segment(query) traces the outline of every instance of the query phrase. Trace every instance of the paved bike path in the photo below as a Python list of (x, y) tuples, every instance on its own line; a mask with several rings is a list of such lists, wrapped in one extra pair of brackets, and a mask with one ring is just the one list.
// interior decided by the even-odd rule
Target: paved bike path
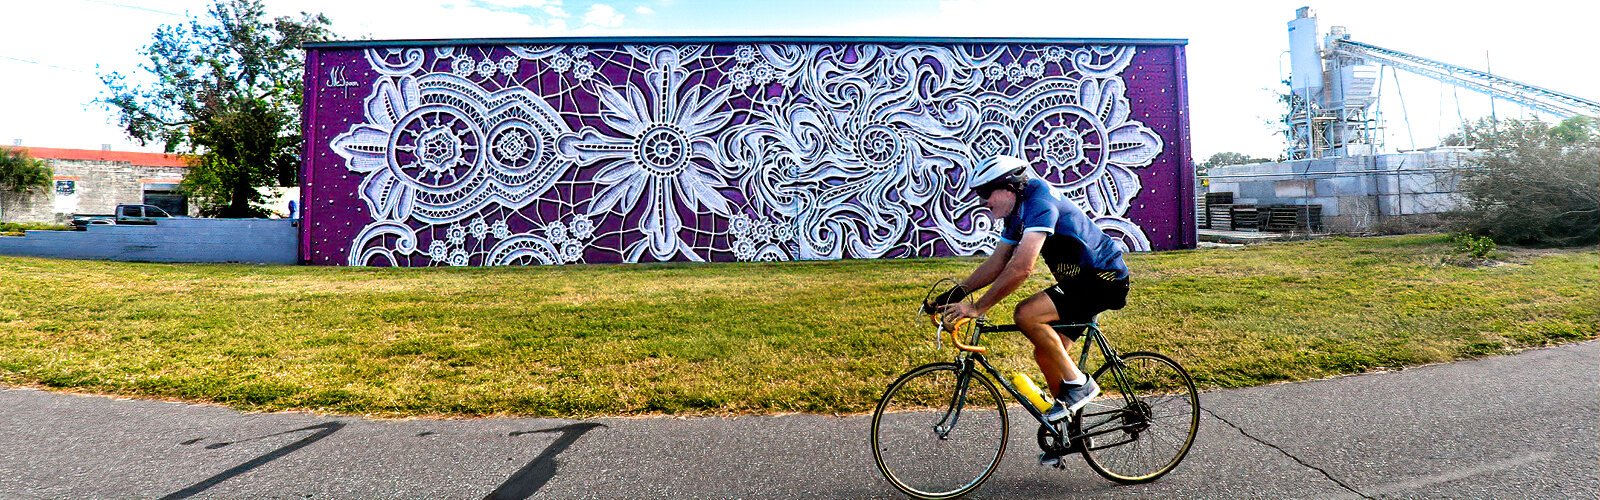
[[(218, 407), (7, 389), (0, 394), (0, 498), (236, 498), (524, 498), (869, 498), (898, 496), (875, 470), (866, 441), (868, 418), (803, 415), (735, 418), (380, 420), (300, 414), (246, 414)], [(1193, 452), (1176, 471), (1152, 485), (1120, 486), (1101, 479), (1074, 456), (1065, 471), (1035, 466), (1034, 428), (1017, 418), (1003, 467), (973, 496), (977, 498), (1046, 497), (1314, 498), (1347, 497), (1595, 498), (1600, 491), (1600, 342), (1588, 342), (1494, 358), (1318, 381), (1203, 393), (1203, 423)]]

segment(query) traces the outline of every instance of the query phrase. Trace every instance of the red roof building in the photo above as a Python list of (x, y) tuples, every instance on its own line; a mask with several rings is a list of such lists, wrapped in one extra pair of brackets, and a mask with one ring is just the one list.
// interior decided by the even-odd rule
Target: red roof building
[(76, 213), (110, 214), (118, 204), (147, 204), (159, 206), (173, 214), (189, 214), (187, 199), (178, 188), (194, 157), (183, 155), (124, 151), (8, 146), (0, 149), (17, 149), (50, 165), (53, 179), (50, 188), (19, 193), (0, 193), (0, 222), (30, 222), (63, 223)]
[(189, 167), (189, 157), (175, 154), (97, 150), (33, 147), (21, 146), (16, 148), (24, 151), (34, 158), (52, 160), (126, 162), (136, 166), (159, 167)]

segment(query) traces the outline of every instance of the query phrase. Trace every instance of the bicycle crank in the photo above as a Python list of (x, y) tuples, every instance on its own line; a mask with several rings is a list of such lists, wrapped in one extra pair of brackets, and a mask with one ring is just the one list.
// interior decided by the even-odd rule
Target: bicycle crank
[(1051, 432), (1050, 428), (1042, 425), (1038, 428), (1037, 440), (1041, 450), (1046, 453), (1058, 456), (1063, 456), (1081, 451), (1082, 439), (1071, 439), (1071, 437), (1081, 434), (1081, 430), (1076, 418), (1052, 424), (1057, 432)]

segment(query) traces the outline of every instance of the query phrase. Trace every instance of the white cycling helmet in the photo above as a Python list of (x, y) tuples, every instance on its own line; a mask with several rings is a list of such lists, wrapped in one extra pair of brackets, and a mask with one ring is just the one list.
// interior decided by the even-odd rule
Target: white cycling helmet
[(968, 176), (965, 189), (970, 191), (1008, 177), (1019, 176), (1025, 176), (1031, 165), (1024, 160), (1013, 156), (1003, 155), (996, 155), (979, 161)]

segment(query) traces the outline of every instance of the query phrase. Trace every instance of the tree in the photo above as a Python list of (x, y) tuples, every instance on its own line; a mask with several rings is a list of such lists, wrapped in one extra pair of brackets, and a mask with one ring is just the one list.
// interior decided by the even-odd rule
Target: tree
[(1211, 168), (1231, 165), (1270, 162), (1274, 160), (1262, 158), (1256, 158), (1242, 153), (1232, 152), (1220, 152), (1212, 155), (1204, 162), (1196, 166), (1197, 175), (1205, 175)]
[(1558, 142), (1564, 144), (1580, 144), (1591, 139), (1600, 132), (1600, 123), (1591, 118), (1579, 115), (1565, 120), (1551, 129), (1551, 133)]
[(1504, 243), (1571, 245), (1600, 243), (1600, 149), (1600, 124), (1589, 118), (1575, 117), (1553, 127), (1539, 120), (1482, 120), (1466, 129), (1465, 134), (1484, 154), (1469, 161), (1469, 168), (1464, 170), (1460, 186), (1467, 208), (1450, 215), (1456, 230), (1492, 237)]
[(301, 150), (300, 120), (302, 101), (303, 43), (330, 39), (330, 22), (324, 15), (302, 13), (299, 19), (283, 17), (268, 20), (261, 0), (215, 0), (205, 19), (192, 18), (186, 23), (160, 26), (143, 52), (149, 61), (139, 67), (152, 81), (142, 85), (132, 84), (126, 76), (115, 72), (101, 76), (107, 90), (101, 101), (114, 109), (128, 136), (142, 144), (161, 143), (167, 152), (187, 152), (196, 159), (181, 186), (196, 202), (202, 215), (228, 217), (258, 217), (266, 214), (253, 203), (265, 201), (256, 187), (294, 184)]
[(49, 166), (43, 161), (32, 157), (20, 148), (0, 148), (0, 189), (14, 193), (21, 194), (37, 189), (49, 188), (53, 173)]

